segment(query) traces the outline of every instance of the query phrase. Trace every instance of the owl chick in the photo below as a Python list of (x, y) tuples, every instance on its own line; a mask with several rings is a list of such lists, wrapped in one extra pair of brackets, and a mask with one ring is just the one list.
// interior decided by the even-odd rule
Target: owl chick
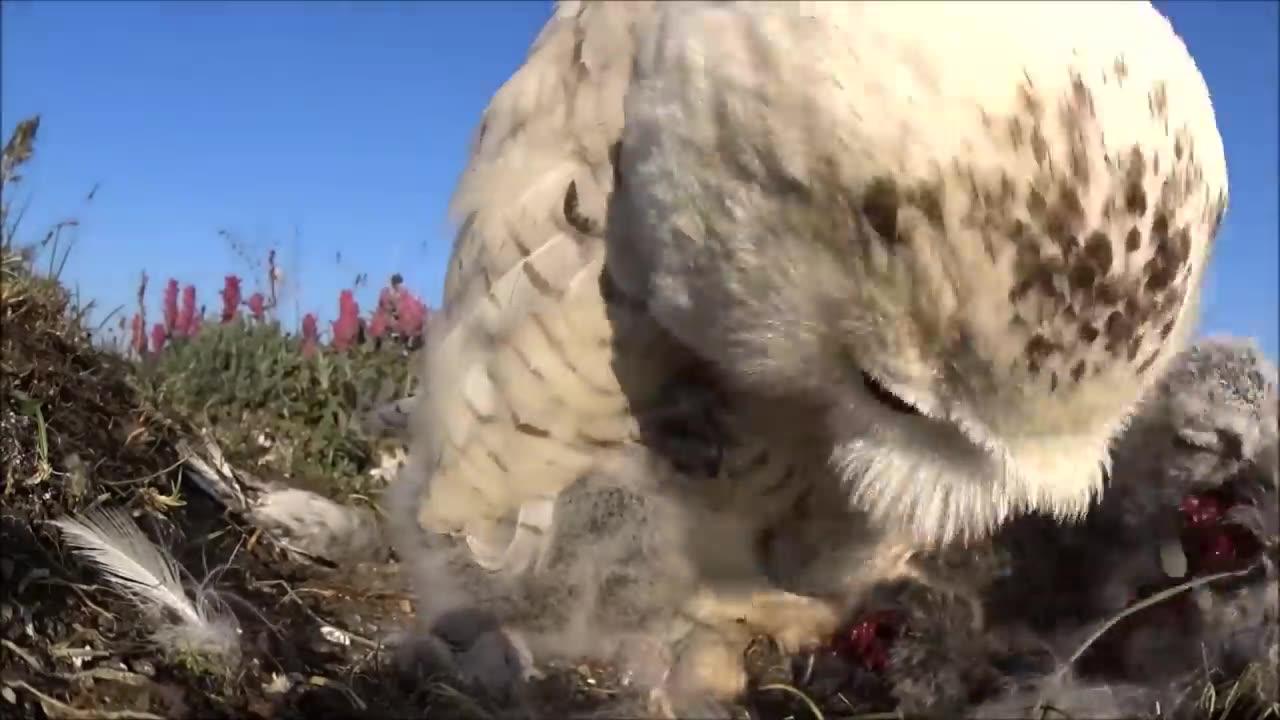
[[(1176, 628), (1138, 616), (1133, 627), (1119, 633), (1118, 660), (1129, 677), (1156, 680), (1164, 677), (1200, 679), (1207, 665), (1229, 678), (1251, 672), (1259, 675), (1256, 691), (1263, 704), (1278, 703), (1276, 677), (1277, 622), (1280, 618), (1280, 577), (1276, 564), (1280, 530), (1280, 474), (1277, 414), (1280, 397), (1276, 367), (1251, 341), (1211, 339), (1197, 343), (1177, 358), (1155, 394), (1144, 404), (1116, 451), (1115, 476), (1093, 524), (1102, 531), (1094, 535), (1094, 558), (1103, 557), (1103, 545), (1119, 560), (1127, 550), (1135, 561), (1097, 563), (1101, 582), (1094, 583), (1106, 600), (1133, 599), (1143, 584), (1156, 590), (1191, 577), (1255, 566), (1257, 571), (1246, 576), (1195, 588), (1187, 596), (1171, 602)], [(1117, 609), (1097, 602), (1105, 612)]]
[[(1105, 616), (1119, 612), (1145, 590), (1213, 570), (1205, 542), (1228, 540), (1217, 528), (1232, 525), (1261, 542), (1276, 535), (1274, 513), (1276, 498), (1274, 449), (1277, 442), (1277, 390), (1275, 366), (1251, 342), (1210, 339), (1198, 342), (1176, 358), (1165, 377), (1142, 404), (1114, 448), (1111, 479), (1104, 497), (1084, 523), (1063, 525), (1042, 517), (1020, 519), (1000, 533), (1001, 542), (1014, 549), (1014, 568), (1003, 589), (997, 588), (1002, 611), (1035, 606), (1044, 615), (1036, 620), (1041, 626)], [(1206, 512), (1222, 517), (1204, 517), (1215, 527), (1197, 528)]]
[[(1205, 263), (1226, 205), (1226, 162), (1205, 83), (1168, 22), (1147, 3), (564, 3), (487, 109), (454, 205), (462, 220), (446, 280), (444, 311), (427, 357), (407, 485), (418, 527), (464, 539), (476, 562), (505, 575), (546, 568), (558, 494), (584, 475), (616, 473), (684, 506), (683, 549), (697, 570), (684, 605), (692, 618), (728, 639), (693, 644), (673, 675), (719, 696), (741, 691), (744, 629), (768, 631), (792, 646), (816, 642), (868, 582), (894, 576), (914, 550), (982, 536), (1017, 513), (1036, 508), (1065, 519), (1082, 515), (1101, 489), (1108, 444), (1189, 333)], [(686, 396), (689, 376), (706, 385), (721, 448), (701, 470), (675, 456), (662, 420)], [(798, 588), (827, 559), (838, 560), (827, 586)], [(766, 535), (780, 548), (768, 569), (759, 544)]]
[[(1280, 535), (1276, 368), (1251, 341), (1205, 339), (1178, 355), (1153, 393), (1143, 402), (1116, 445), (1108, 490), (1083, 524), (1059, 524), (1043, 518), (1020, 518), (994, 535), (991, 551), (967, 551), (960, 568), (975, 586), (985, 586), (990, 622), (976, 632), (956, 619), (943, 598), (900, 601), (911, 620), (892, 648), (890, 667), (901, 709), (909, 714), (943, 710), (953, 714), (983, 689), (973, 679), (991, 675), (992, 661), (1004, 662), (1002, 642), (1025, 636), (1060, 658), (1074, 654), (1083, 639), (1135, 601), (1196, 576), (1255, 565), (1256, 571), (1227, 582), (1216, 582), (1164, 600), (1109, 629), (1074, 666), (1083, 677), (1060, 678), (1057, 661), (1037, 670), (1034, 661), (1010, 679), (1014, 686), (1030, 681), (1058, 708), (1107, 696), (1104, 683), (1126, 683), (1135, 712), (1197, 701), (1209, 667), (1219, 674), (1213, 680), (1242, 678), (1241, 701), (1276, 702), (1275, 660), (1278, 584), (1274, 552)], [(1210, 497), (1223, 504), (1215, 518), (1202, 517)], [(1220, 543), (1203, 543), (1196, 530), (1209, 530)], [(997, 709), (1021, 696), (1016, 691), (990, 705)], [(1030, 659), (1035, 654), (1020, 646), (1015, 654)], [(1182, 566), (1169, 562), (1171, 544)], [(1011, 563), (989, 562), (1001, 554)], [(1036, 692), (1019, 714), (1035, 703)], [(1187, 502), (1200, 496), (1205, 506)], [(1207, 518), (1218, 522), (1200, 529)]]
[[(1177, 358), (1158, 388), (1143, 405), (1114, 451), (1113, 477), (1106, 499), (1090, 522), (1097, 529), (1092, 535), (1111, 545), (1146, 548), (1148, 575), (1126, 579), (1130, 587), (1170, 577), (1181, 578), (1189, 572), (1180, 537), (1188, 519), (1183, 511), (1197, 493), (1218, 492), (1239, 495), (1243, 507), (1275, 498), (1273, 470), (1267, 467), (1267, 448), (1277, 443), (1278, 386), (1275, 367), (1252, 342), (1212, 339), (1198, 342)], [(1267, 535), (1263, 527), (1257, 527), (1259, 538)]]

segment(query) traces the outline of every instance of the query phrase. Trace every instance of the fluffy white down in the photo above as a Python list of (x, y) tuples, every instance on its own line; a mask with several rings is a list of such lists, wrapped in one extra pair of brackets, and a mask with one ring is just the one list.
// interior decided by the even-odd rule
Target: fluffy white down
[[(623, 289), (647, 298), (657, 319), (748, 393), (824, 406), (812, 430), (830, 439), (833, 467), (846, 479), (853, 504), (926, 544), (984, 534), (1014, 513), (1036, 508), (1064, 518), (1080, 517), (1100, 490), (1110, 441), (1193, 329), (1200, 282), (1226, 202), (1227, 166), (1207, 87), (1182, 41), (1150, 3), (692, 2), (664, 5), (655, 31), (640, 46), (626, 102), (618, 188), (610, 210), (608, 269)], [(868, 377), (917, 412), (895, 412), (864, 389)], [(887, 218), (874, 194), (892, 193)]]

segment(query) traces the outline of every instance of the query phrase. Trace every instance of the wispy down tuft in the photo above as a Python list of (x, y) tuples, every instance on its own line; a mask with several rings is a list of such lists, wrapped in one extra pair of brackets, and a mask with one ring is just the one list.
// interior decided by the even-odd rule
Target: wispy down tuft
[(224, 610), (212, 595), (201, 592), (194, 601), (188, 597), (180, 581), (178, 565), (170, 553), (151, 542), (127, 513), (117, 509), (95, 508), (76, 517), (64, 517), (52, 522), (63, 532), (67, 543), (81, 556), (99, 569), (112, 588), (122, 594), (157, 625), (152, 639), (165, 650), (180, 655), (232, 656), (239, 652), (239, 627), (234, 616)]

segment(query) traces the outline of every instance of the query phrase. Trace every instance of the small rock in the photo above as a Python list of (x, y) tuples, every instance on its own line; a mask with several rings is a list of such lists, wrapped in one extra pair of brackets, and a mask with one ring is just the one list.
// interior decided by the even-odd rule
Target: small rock
[(264, 685), (264, 692), (271, 695), (281, 695), (287, 692), (293, 686), (294, 682), (289, 676), (273, 672), (270, 681)]
[(347, 633), (333, 626), (325, 625), (320, 628), (320, 632), (323, 637), (330, 642), (344, 646), (350, 646), (351, 640)]
[(130, 660), (129, 666), (132, 671), (138, 674), (148, 677), (153, 677), (156, 671), (154, 664), (147, 660), (143, 659)]
[(1179, 579), (1186, 576), (1188, 568), (1188, 563), (1186, 555), (1179, 541), (1169, 541), (1160, 546), (1160, 559), (1162, 568), (1169, 578)]
[(90, 486), (89, 471), (87, 466), (77, 453), (70, 453), (63, 460), (63, 464), (67, 478), (66, 485), (70, 494), (73, 498), (78, 498), (86, 494)]

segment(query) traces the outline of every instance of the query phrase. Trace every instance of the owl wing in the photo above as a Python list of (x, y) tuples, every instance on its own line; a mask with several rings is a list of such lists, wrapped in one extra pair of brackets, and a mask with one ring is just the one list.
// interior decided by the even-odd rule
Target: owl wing
[(637, 33), (652, 11), (652, 3), (562, 2), (535, 42), (524, 65), (498, 90), (483, 116), (468, 165), (452, 202), (452, 212), (460, 221), (445, 282), (443, 313), (425, 354), (424, 388), (415, 416), (415, 449), (430, 476), (418, 508), (418, 523), (429, 530), (463, 535), (481, 565), (517, 573), (537, 561), (547, 545), (555, 501), (561, 492), (635, 437), (636, 424), (613, 368), (615, 332), (600, 288), (605, 252), (603, 236), (606, 201), (613, 183), (610, 149), (620, 136), (623, 100)]

